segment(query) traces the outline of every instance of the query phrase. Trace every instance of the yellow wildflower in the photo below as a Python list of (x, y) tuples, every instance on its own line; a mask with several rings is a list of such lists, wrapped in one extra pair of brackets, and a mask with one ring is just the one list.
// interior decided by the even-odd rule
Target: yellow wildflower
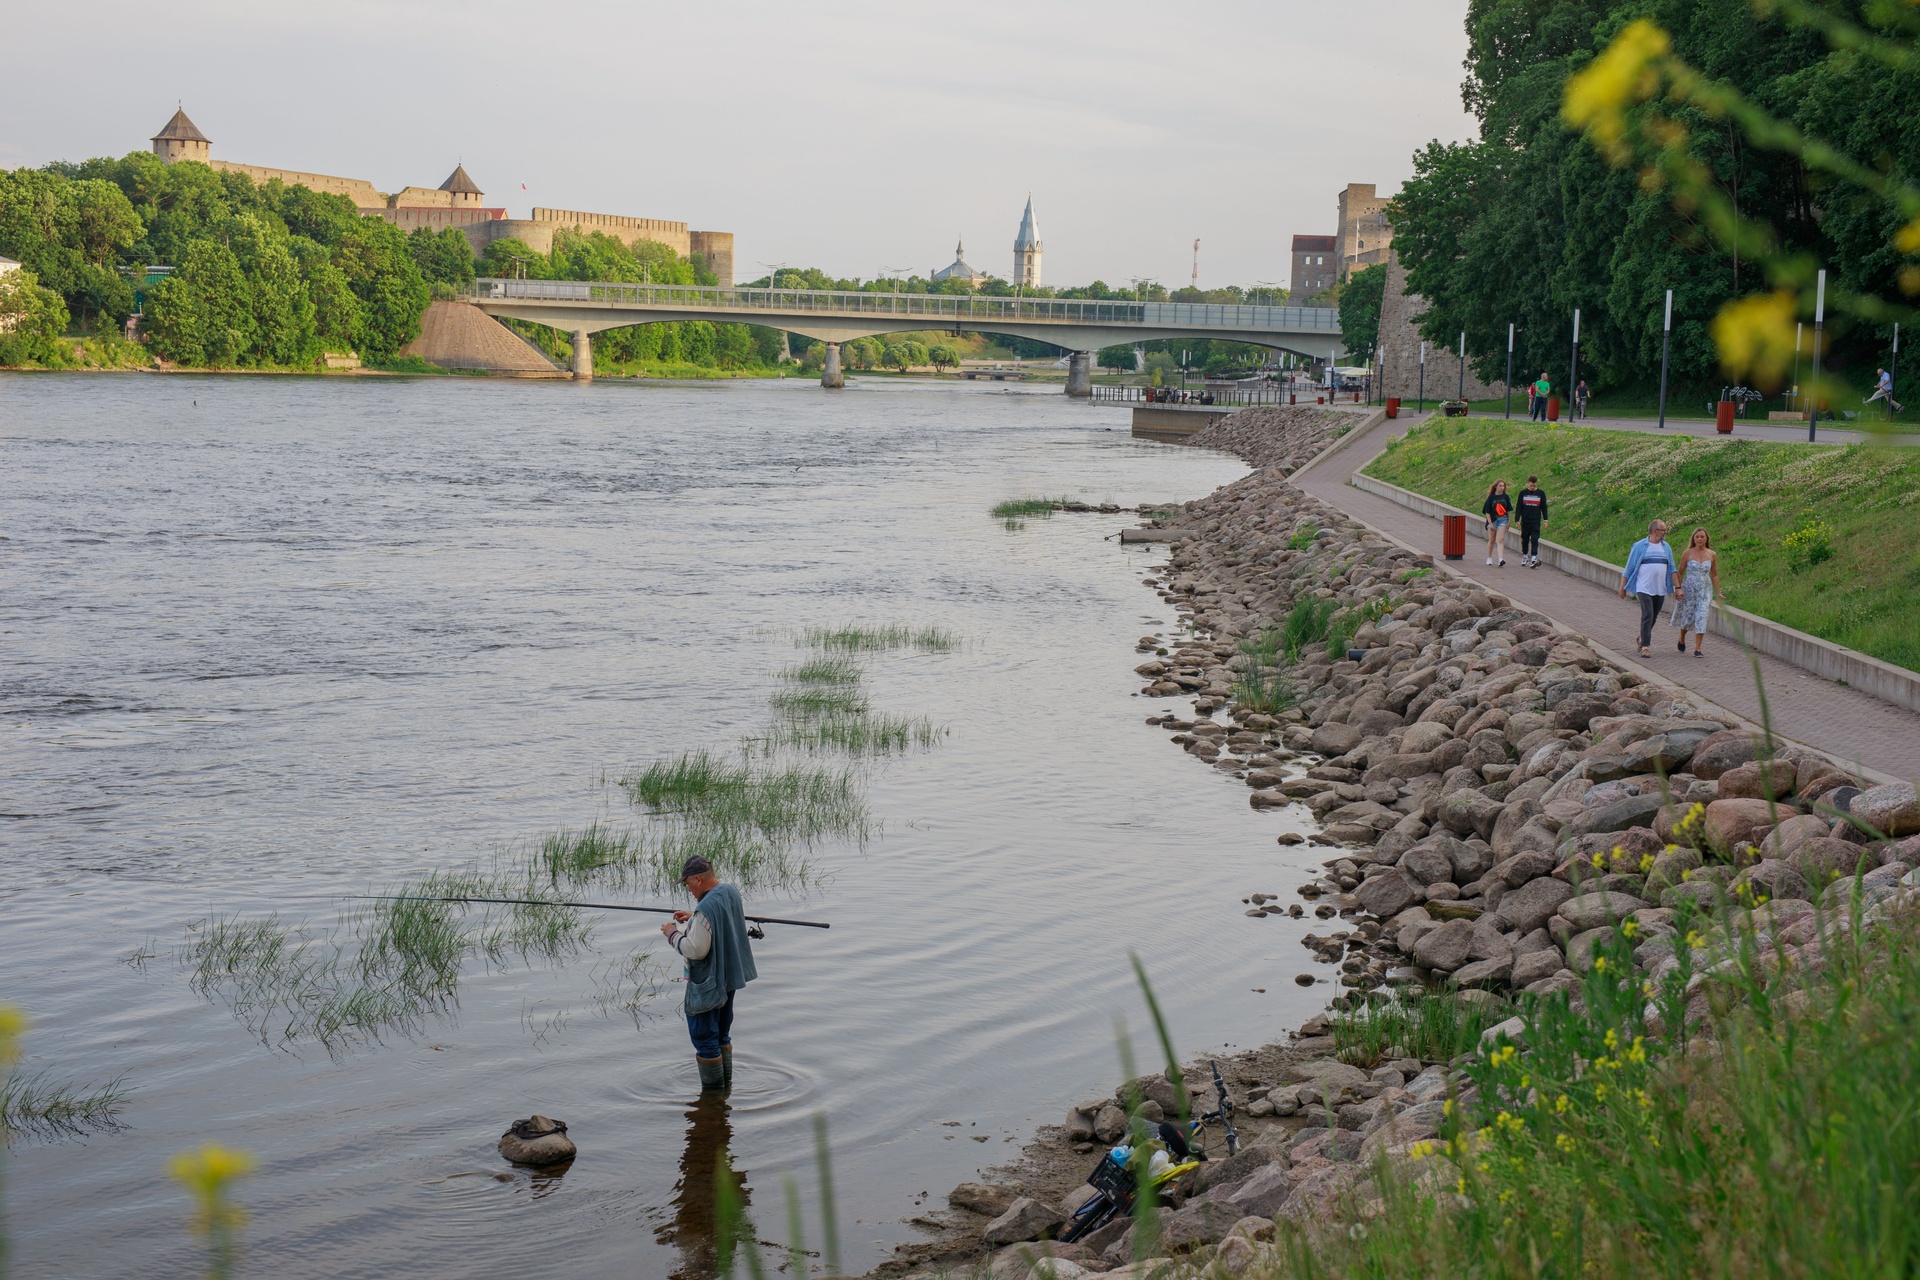
[(1643, 1065), (1647, 1060), (1647, 1055), (1644, 1045), (1644, 1037), (1636, 1036), (1627, 1056), (1628, 1060), (1636, 1064)]
[(1430, 1141), (1423, 1140), (1413, 1143), (1408, 1150), (1409, 1158), (1413, 1160), (1422, 1160), (1433, 1154), (1437, 1149), (1437, 1144)]
[(1596, 1084), (1595, 1093), (1596, 1101), (1605, 1102), (1608, 1095), (1608, 1086), (1603, 1083)]
[(1491, 1065), (1496, 1068), (1502, 1068), (1511, 1063), (1516, 1055), (1516, 1048), (1509, 1044), (1496, 1049), (1489, 1059)]
[(1505, 1111), (1501, 1111), (1497, 1116), (1495, 1121), (1496, 1127), (1508, 1133), (1516, 1135), (1525, 1131), (1525, 1121)]
[(1640, 871), (1644, 874), (1650, 872), (1654, 865), (1655, 859), (1651, 853), (1643, 854), (1639, 864)]
[(1609, 1050), (1618, 1049), (1620, 1041), (1616, 1030), (1610, 1028), (1604, 1033), (1603, 1042)]
[(17, 1061), (19, 1054), (18, 1041), (29, 1025), (29, 1018), (16, 1006), (0, 1004), (0, 1065), (6, 1065)]
[(1563, 1152), (1571, 1153), (1575, 1148), (1575, 1142), (1567, 1133), (1561, 1133), (1556, 1136), (1556, 1146)]
[(1563, 1094), (1557, 1097), (1554, 1104), (1554, 1109), (1557, 1114), (1564, 1115), (1570, 1108), (1570, 1100), (1568, 1096)]
[(1902, 253), (1913, 253), (1920, 252), (1920, 217), (1903, 226), (1894, 236), (1895, 247)]
[(1568, 124), (1587, 133), (1615, 163), (1625, 163), (1626, 149), (1622, 142), (1625, 128), (1624, 110), (1630, 105), (1652, 96), (1659, 84), (1658, 63), (1667, 56), (1672, 43), (1665, 32), (1645, 19), (1630, 23), (1589, 66), (1566, 82), (1561, 113)]
[(1703, 948), (1706, 944), (1706, 938), (1698, 931), (1689, 931), (1686, 937), (1686, 944), (1691, 951)]
[(1769, 387), (1778, 385), (1795, 355), (1795, 324), (1797, 301), (1791, 290), (1777, 290), (1769, 294), (1757, 294), (1725, 303), (1711, 324), (1723, 371), (1733, 377), (1750, 377)]
[(1637, 937), (1641, 931), (1642, 927), (1637, 920), (1627, 919), (1621, 926), (1623, 935), (1630, 940)]
[(1606, 956), (1599, 956), (1594, 959), (1593, 966), (1594, 972), (1605, 974), (1610, 967)]
[(228, 1185), (252, 1171), (256, 1162), (250, 1153), (225, 1147), (209, 1142), (195, 1150), (180, 1152), (170, 1159), (167, 1166), (168, 1173), (189, 1190), (199, 1203), (200, 1214), (197, 1229), (208, 1230), (218, 1225), (233, 1225), (241, 1215), (241, 1210), (227, 1203), (225, 1197)]

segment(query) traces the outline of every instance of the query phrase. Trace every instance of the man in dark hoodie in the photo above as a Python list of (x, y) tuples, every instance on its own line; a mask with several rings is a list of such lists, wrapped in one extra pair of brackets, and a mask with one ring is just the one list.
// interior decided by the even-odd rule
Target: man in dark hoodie
[(1538, 554), (1541, 528), (1548, 517), (1548, 505), (1547, 496), (1538, 484), (1537, 476), (1529, 475), (1525, 487), (1517, 497), (1516, 504), (1521, 533), (1522, 567), (1538, 567), (1540, 562)]
[(735, 886), (720, 883), (707, 860), (695, 854), (684, 862), (680, 880), (697, 901), (694, 911), (675, 911), (673, 923), (661, 925), (662, 933), (686, 962), (685, 1011), (703, 1092), (731, 1089), (734, 1061), (730, 1033), (736, 992), (756, 977), (741, 896)]

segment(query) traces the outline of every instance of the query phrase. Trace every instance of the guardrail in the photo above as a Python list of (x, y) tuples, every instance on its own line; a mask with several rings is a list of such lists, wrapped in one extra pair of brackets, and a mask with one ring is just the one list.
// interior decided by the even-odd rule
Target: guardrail
[(764, 289), (635, 283), (478, 278), (470, 294), (475, 301), (508, 300), (598, 303), (613, 306), (924, 317), (965, 327), (995, 321), (1251, 330), (1279, 332), (1339, 332), (1338, 309), (1321, 307), (1285, 307), (847, 291)]

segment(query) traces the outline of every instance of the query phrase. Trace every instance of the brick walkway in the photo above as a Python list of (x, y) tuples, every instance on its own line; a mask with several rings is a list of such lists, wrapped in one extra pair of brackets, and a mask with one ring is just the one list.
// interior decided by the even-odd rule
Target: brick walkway
[[(1709, 635), (1704, 660), (1675, 652), (1676, 635), (1663, 612), (1649, 658), (1629, 657), (1637, 652), (1638, 604), (1551, 568), (1523, 569), (1513, 557), (1505, 568), (1483, 565), (1485, 541), (1471, 528), (1467, 561), (1446, 562), (1448, 568), (1582, 633), (1606, 648), (1625, 665), (1694, 691), (1722, 707), (1757, 723), (1761, 710), (1750, 662), (1730, 640)], [(1776, 732), (1842, 760), (1903, 779), (1920, 779), (1920, 715), (1826, 680), (1779, 660), (1761, 655), (1758, 659)], [(1294, 478), (1298, 487), (1418, 550), (1440, 555), (1441, 523), (1346, 484), (1349, 476), (1379, 454), (1390, 438), (1403, 433), (1409, 422), (1402, 420), (1379, 424), (1364, 438)]]

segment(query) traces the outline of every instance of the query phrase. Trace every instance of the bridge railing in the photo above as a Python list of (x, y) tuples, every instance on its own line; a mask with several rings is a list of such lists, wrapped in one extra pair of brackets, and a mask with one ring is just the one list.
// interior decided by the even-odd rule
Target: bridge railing
[(846, 291), (767, 289), (633, 283), (480, 278), (474, 282), (472, 296), (477, 300), (521, 300), (657, 308), (921, 317), (954, 327), (981, 327), (996, 321), (1196, 328), (1339, 332), (1338, 309), (1321, 307), (1284, 307)]
[(1269, 383), (1237, 388), (1149, 388), (1132, 385), (1096, 384), (1092, 388), (1092, 399), (1099, 401), (1113, 401), (1195, 406), (1233, 406), (1284, 405), (1290, 403), (1289, 396), (1298, 392), (1284, 384)]

